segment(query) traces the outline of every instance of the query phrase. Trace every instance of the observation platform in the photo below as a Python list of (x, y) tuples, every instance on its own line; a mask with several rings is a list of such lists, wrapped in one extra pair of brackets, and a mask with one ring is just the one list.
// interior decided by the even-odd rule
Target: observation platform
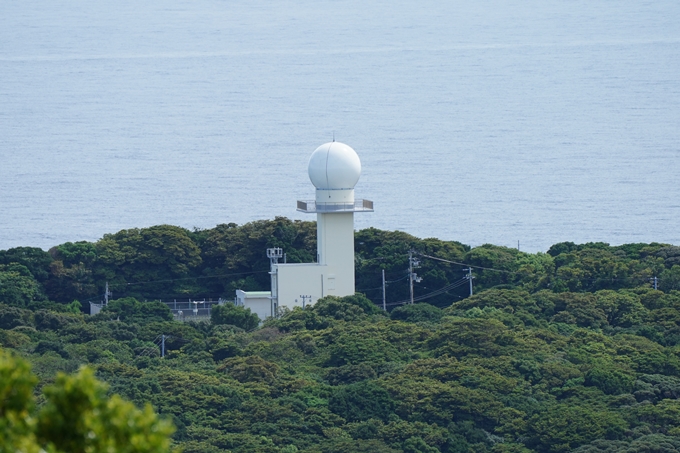
[(374, 212), (372, 200), (358, 199), (353, 202), (328, 202), (320, 203), (313, 200), (297, 201), (297, 211), (308, 213), (335, 213), (358, 212)]

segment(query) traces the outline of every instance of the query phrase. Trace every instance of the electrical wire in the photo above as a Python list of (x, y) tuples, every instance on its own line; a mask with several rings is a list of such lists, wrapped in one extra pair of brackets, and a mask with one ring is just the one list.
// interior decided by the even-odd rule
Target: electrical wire
[(407, 278), (408, 278), (408, 272), (407, 274), (403, 276), (403, 277), (396, 280), (386, 280), (386, 284), (398, 282)]
[(517, 272), (492, 268), (485, 267), (481, 266), (477, 266), (469, 264), (452, 261), (440, 258), (427, 255), (417, 252), (414, 252), (418, 255), (422, 256), (422, 257), (431, 259), (448, 263), (480, 269), (493, 271), (507, 273), (516, 274)]
[(149, 281), (143, 282), (132, 282), (124, 284), (128, 286), (143, 284), (157, 283), (166, 282), (180, 281), (185, 280), (192, 280), (214, 278), (218, 278), (230, 276), (243, 275), (255, 274), (262, 273), (268, 273), (271, 271), (251, 271), (247, 272), (235, 273), (228, 274), (224, 274), (208, 276), (189, 277), (183, 278), (169, 279)]
[(367, 291), (382, 290), (382, 286), (380, 287), (364, 289), (358, 289), (354, 291), (356, 292), (363, 292)]
[[(519, 272), (486, 267), (457, 262), (436, 257), (416, 252), (415, 253), (425, 258), (431, 259), (443, 262), (479, 269), (510, 274), (519, 274)], [(576, 278), (576, 280), (581, 281), (624, 281), (628, 280), (641, 282), (647, 279), (643, 277), (633, 278), (601, 278)]]
[[(444, 287), (429, 293), (413, 298), (413, 302), (425, 300), (445, 293), (449, 291), (458, 287), (462, 286), (468, 282), (467, 278), (463, 278), (455, 282)], [(400, 305), (411, 302), (411, 299), (407, 299), (401, 301), (392, 303), (387, 305)]]

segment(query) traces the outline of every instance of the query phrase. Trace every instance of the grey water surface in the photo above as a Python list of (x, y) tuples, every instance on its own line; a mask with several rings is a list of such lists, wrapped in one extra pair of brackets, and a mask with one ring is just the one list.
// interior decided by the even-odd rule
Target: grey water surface
[(317, 146), (334, 138), (352, 146), (362, 159), (363, 174), (356, 188), (357, 196), (375, 201), (375, 213), (356, 215), (355, 228), (374, 227), (477, 245), (489, 242), (535, 252), (561, 241), (656, 242), (680, 243), (680, 2), (624, 0), (357, 1), (158, 0), (132, 1), (37, 0), (25, 2), (0, 1), (0, 249), (26, 245), (47, 248), (67, 241), (94, 240), (121, 229), (167, 223), (192, 229), (284, 216), (297, 219), (314, 219), (295, 211), (295, 201), (315, 196), (306, 171), (308, 157)]

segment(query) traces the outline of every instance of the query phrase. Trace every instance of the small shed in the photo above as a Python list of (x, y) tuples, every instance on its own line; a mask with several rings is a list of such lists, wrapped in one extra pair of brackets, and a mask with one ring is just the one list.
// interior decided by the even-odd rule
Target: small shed
[(253, 313), (257, 314), (261, 321), (263, 321), (267, 318), (272, 317), (275, 313), (276, 307), (273, 306), (270, 291), (250, 291), (236, 290), (236, 300), (235, 302), (236, 306), (240, 306), (245, 308), (249, 308)]

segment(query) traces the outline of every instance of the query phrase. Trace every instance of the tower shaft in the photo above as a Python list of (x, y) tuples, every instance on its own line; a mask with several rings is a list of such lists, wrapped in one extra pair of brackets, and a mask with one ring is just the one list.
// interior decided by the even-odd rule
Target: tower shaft
[(323, 293), (341, 296), (353, 295), (355, 291), (354, 260), (354, 235), (353, 212), (343, 212), (341, 213), (317, 213), (317, 255), (318, 264), (326, 266), (328, 270), (324, 278), (324, 284)]

